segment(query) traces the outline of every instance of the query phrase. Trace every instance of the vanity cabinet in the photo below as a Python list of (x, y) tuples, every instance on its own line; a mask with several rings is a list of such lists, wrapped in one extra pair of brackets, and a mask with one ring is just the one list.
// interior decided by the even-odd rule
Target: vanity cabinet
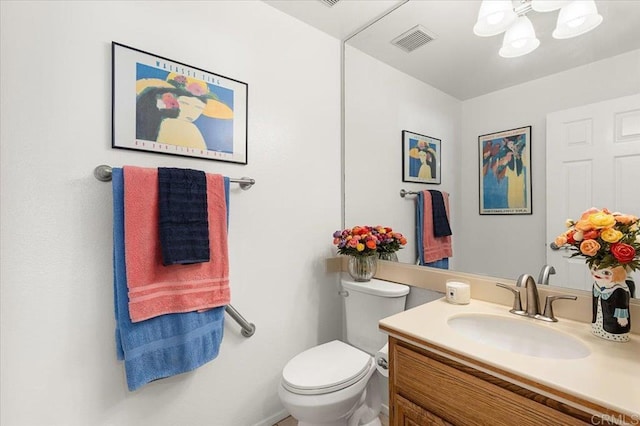
[[(389, 359), (390, 371), (389, 380), (391, 425), (398, 426), (456, 425), (461, 426), (484, 425), (527, 426), (560, 425), (564, 426), (593, 424), (592, 415), (565, 404), (553, 398), (520, 386), (489, 373), (486, 365), (471, 367), (468, 359), (461, 359), (464, 364), (442, 355), (448, 352), (435, 347), (430, 351), (390, 336), (389, 341)], [(608, 424), (601, 418), (596, 418), (597, 424)]]

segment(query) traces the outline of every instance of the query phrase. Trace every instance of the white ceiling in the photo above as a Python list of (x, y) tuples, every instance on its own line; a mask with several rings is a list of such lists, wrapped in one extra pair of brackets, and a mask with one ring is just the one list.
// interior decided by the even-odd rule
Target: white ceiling
[(340, 40), (344, 40), (361, 29), (366, 25), (407, 0), (340, 0), (334, 6), (330, 7), (320, 0), (262, 0), (266, 3)]
[[(603, 23), (593, 31), (572, 39), (556, 40), (551, 37), (559, 11), (543, 13), (532, 11), (526, 14), (532, 22), (541, 43), (538, 49), (523, 57), (507, 59), (498, 55), (503, 36), (477, 37), (472, 32), (481, 0), (341, 0), (331, 8), (319, 0), (263, 0), (268, 4), (341, 40), (349, 38), (348, 44), (408, 74), (461, 100), (468, 99), (632, 50), (640, 49), (640, 0), (596, 0), (599, 13), (603, 16)], [(437, 36), (435, 40), (409, 53), (391, 44), (391, 40), (419, 24)]]

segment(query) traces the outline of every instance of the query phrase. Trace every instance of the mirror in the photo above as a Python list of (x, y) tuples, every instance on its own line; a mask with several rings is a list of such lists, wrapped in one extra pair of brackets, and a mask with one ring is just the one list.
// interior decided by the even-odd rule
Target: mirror
[[(614, 1), (595, 1), (604, 22), (592, 32), (567, 40), (556, 40), (551, 37), (558, 12), (528, 12), (540, 40), (539, 48), (528, 55), (508, 60), (497, 55), (503, 36), (477, 37), (472, 31), (480, 4), (479, 0), (457, 1), (408, 1), (347, 41), (345, 48), (345, 117), (344, 171), (345, 181), (345, 226), (365, 224), (390, 226), (408, 236), (409, 244), (397, 253), (401, 262), (416, 263), (415, 228), (415, 196), (400, 197), (400, 190), (415, 191), (433, 189), (449, 193), (453, 249), (450, 270), (513, 279), (525, 272), (536, 277), (545, 263), (548, 244), (546, 233), (547, 225), (563, 233), (565, 217), (547, 223), (546, 143), (554, 143), (547, 140), (546, 114), (597, 102), (640, 93), (640, 37), (636, 24), (640, 19), (640, 2)], [(531, 147), (532, 213), (527, 215), (479, 215), (479, 136), (531, 125)], [(441, 185), (428, 185), (402, 181), (402, 130), (406, 130), (441, 140)], [(409, 53), (393, 45), (391, 41), (417, 25), (432, 41)], [(552, 274), (549, 284), (562, 287)]]

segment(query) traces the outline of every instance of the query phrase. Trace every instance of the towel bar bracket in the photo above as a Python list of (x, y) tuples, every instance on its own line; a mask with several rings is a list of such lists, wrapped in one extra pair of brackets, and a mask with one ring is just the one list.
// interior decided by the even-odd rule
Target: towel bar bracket
[(104, 182), (108, 182), (112, 180), (112, 170), (111, 166), (105, 165), (98, 165), (94, 170), (94, 177), (100, 181)]
[(255, 180), (251, 178), (245, 177), (241, 177), (238, 181), (241, 189), (246, 190), (250, 189), (255, 183)]
[(255, 333), (256, 327), (253, 323), (249, 323), (232, 305), (226, 305), (225, 310), (242, 328), (241, 334), (245, 337), (251, 337)]

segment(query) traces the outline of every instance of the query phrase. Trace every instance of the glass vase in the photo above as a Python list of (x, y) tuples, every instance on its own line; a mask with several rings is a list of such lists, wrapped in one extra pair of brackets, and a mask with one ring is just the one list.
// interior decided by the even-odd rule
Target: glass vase
[(380, 252), (382, 253), (378, 253), (378, 257), (380, 260), (384, 260), (388, 261), (397, 262), (399, 261), (396, 252)]
[(365, 256), (349, 256), (348, 267), (348, 272), (355, 281), (362, 282), (370, 281), (377, 269), (377, 257), (375, 253), (374, 254)]
[(623, 266), (600, 268), (595, 265), (589, 269), (594, 280), (592, 291), (592, 334), (601, 338), (612, 341), (621, 342), (629, 342), (630, 325), (631, 321), (629, 307), (631, 293), (635, 288), (635, 284)]

